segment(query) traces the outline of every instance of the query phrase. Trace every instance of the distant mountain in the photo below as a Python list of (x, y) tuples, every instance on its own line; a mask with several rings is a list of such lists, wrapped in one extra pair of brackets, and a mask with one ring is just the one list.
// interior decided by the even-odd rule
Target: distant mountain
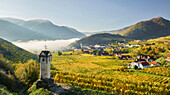
[(78, 38), (86, 36), (82, 33), (81, 33), (74, 29), (67, 27), (67, 28), (64, 26), (59, 26), (55, 25), (51, 22), (47, 20), (29, 20), (31, 21), (27, 21), (20, 24), (22, 26), (26, 28), (28, 28), (32, 30), (38, 32), (36, 33), (40, 33), (52, 38), (57, 39), (65, 39)]
[(0, 38), (0, 55), (3, 55), (3, 57), (11, 61), (16, 62), (26, 62), (31, 59), (37, 59), (37, 55), (31, 53), (23, 49), (18, 47), (7, 41)]
[(18, 25), (10, 22), (9, 21), (1, 20), (0, 21), (0, 37), (11, 41), (15, 41), (20, 40), (22, 41), (35, 40), (35, 39), (40, 40), (44, 39), (46, 40), (49, 38), (44, 35), (39, 33), (37, 33), (33, 31)]
[(128, 27), (120, 28), (122, 29), (113, 30), (103, 31), (91, 32), (83, 32), (84, 34), (89, 35), (100, 33), (107, 33), (114, 34), (118, 34), (122, 33), (122, 32), (130, 27), (129, 25)]
[(161, 17), (156, 17), (158, 18), (154, 18), (150, 20), (144, 21), (139, 22), (134, 25), (133, 25), (127, 29), (122, 32), (121, 35), (122, 35), (128, 38), (135, 39), (148, 39), (160, 37), (166, 36), (170, 35), (170, 21), (165, 19)]
[(109, 44), (117, 41), (121, 41), (128, 40), (130, 39), (126, 39), (126, 38), (122, 36), (117, 34), (104, 33), (100, 33), (98, 34), (94, 34), (90, 36), (85, 37), (71, 44), (71, 46), (78, 46), (79, 44), (88, 45), (92, 45), (99, 44), (101, 45), (104, 44), (102, 45), (106, 44), (104, 45)]
[(119, 29), (115, 30), (105, 31), (95, 32), (98, 33), (105, 33), (118, 34), (122, 33), (122, 32), (130, 27), (129, 25), (128, 27), (126, 27)]
[(25, 21), (20, 19), (12, 18), (8, 17), (10, 18), (0, 18), (1, 20), (5, 20), (15, 24), (19, 24), (23, 22), (25, 22)]
[(26, 21), (18, 19), (12, 18), (1, 18), (0, 21), (0, 33), (2, 33), (2, 35), (0, 35), (0, 37), (7, 39), (11, 41), (15, 41), (19, 40), (23, 41), (36, 40), (50, 40), (63, 39), (80, 38), (86, 36), (85, 34), (81, 33), (76, 30), (75, 29), (63, 26), (58, 26), (47, 20), (45, 20), (39, 19)]

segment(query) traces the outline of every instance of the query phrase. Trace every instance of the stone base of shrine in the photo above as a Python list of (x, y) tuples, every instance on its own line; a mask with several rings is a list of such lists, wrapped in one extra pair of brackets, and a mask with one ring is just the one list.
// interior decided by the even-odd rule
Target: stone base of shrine
[(39, 88), (43, 88), (47, 89), (53, 86), (54, 84), (54, 79), (50, 78), (51, 79), (41, 79), (37, 80), (36, 84), (36, 88), (39, 89)]

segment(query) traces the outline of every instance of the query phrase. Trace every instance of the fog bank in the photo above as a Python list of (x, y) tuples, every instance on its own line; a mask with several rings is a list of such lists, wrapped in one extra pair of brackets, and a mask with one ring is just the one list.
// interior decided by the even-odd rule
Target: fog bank
[(44, 46), (46, 45), (47, 46), (47, 50), (50, 50), (51, 52), (54, 51), (61, 50), (71, 43), (77, 40), (79, 40), (79, 38), (73, 38), (75, 39), (63, 40), (53, 40), (43, 41), (39, 41), (35, 40), (26, 42), (13, 42), (14, 45), (15, 43), (15, 45), (20, 47), (31, 52), (37, 53), (35, 52), (39, 53), (40, 51), (45, 49)]

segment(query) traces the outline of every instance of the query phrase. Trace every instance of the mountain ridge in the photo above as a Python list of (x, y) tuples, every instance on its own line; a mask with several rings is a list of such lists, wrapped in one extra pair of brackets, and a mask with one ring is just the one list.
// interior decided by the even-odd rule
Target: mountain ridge
[[(24, 41), (31, 40), (39, 38), (38, 40), (42, 39), (41, 38), (41, 37), (46, 39), (47, 41), (47, 39), (44, 35), (36, 33), (33, 32), (35, 31), (32, 31), (23, 27), (20, 26), (16, 24), (12, 23), (8, 21), (2, 20), (0, 20), (0, 33), (1, 33), (0, 37), (6, 39), (10, 40), (11, 41), (15, 41), (23, 39), (22, 40)], [(15, 29), (15, 33), (14, 31)]]
[[(38, 40), (52, 40), (63, 39), (67, 39), (78, 38), (85, 37), (86, 35), (74, 29), (74, 32), (72, 27), (72, 30), (71, 28), (69, 29), (63, 26), (59, 26), (54, 24), (50, 21), (48, 20), (38, 19), (25, 21), (23, 20), (12, 18), (0, 18), (1, 23), (2, 21), (6, 21), (9, 23), (7, 24), (7, 22), (5, 26), (9, 26), (8, 24), (9, 24), (12, 26), (7, 29), (2, 27), (3, 25), (0, 26), (0, 33), (3, 32), (7, 33), (6, 34), (5, 36), (0, 34), (1, 38), (7, 39), (11, 41), (16, 41), (21, 40), (21, 41)], [(18, 29), (13, 28), (15, 27), (21, 28), (19, 30), (27, 31), (26, 35), (24, 35), (22, 31), (20, 31), (18, 32)], [(21, 38), (19, 40), (19, 36), (17, 35), (10, 36), (12, 35), (10, 33), (11, 33), (12, 31), (16, 34), (19, 34)], [(28, 35), (33, 35), (32, 37), (30, 36), (25, 38), (23, 37)], [(8, 31), (6, 30), (10, 30), (10, 32), (9, 34)], [(27, 34), (30, 32), (32, 34)], [(11, 27), (13, 27), (12, 30), (11, 28)], [(19, 32), (20, 32), (22, 33), (20, 34)], [(34, 36), (35, 33), (35, 38)], [(16, 36), (16, 40), (15, 38)], [(29, 39), (26, 39), (27, 38)], [(13, 24), (13, 26), (12, 25)]]

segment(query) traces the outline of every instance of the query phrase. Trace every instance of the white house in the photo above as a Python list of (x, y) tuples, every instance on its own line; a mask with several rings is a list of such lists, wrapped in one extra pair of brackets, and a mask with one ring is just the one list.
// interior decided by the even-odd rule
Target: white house
[(168, 53), (167, 58), (167, 59), (165, 60), (170, 61), (170, 53), (169, 55)]
[(94, 45), (95, 48), (99, 48), (100, 46), (101, 45), (96, 45), (98, 44)]
[(144, 61), (135, 61), (131, 63), (131, 68), (137, 69), (141, 69), (150, 67), (149, 63)]

